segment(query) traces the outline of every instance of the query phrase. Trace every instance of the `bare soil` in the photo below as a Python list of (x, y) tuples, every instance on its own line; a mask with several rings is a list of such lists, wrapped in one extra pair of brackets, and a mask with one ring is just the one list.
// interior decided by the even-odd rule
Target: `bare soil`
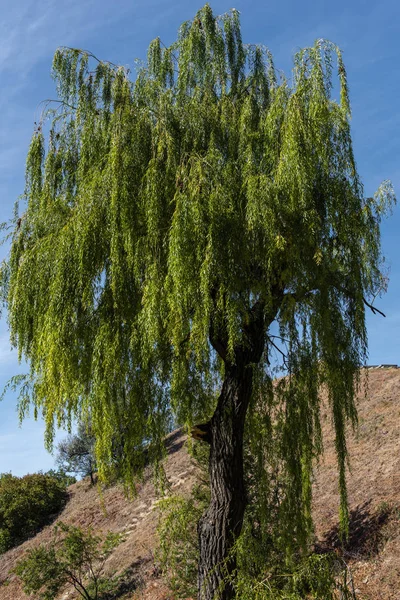
[[(400, 600), (400, 369), (373, 369), (362, 373), (362, 383), (368, 376), (368, 394), (361, 391), (358, 399), (359, 425), (355, 432), (349, 431), (348, 441), (351, 471), (348, 477), (349, 502), (351, 513), (350, 536), (345, 548), (340, 545), (338, 531), (338, 484), (333, 432), (327, 406), (322, 412), (325, 454), (315, 471), (314, 494), (314, 515), (316, 526), (316, 547), (321, 551), (334, 550), (349, 567), (356, 591), (358, 600)], [(87, 479), (69, 487), (69, 501), (57, 520), (83, 527), (92, 526), (96, 532), (114, 531), (124, 534), (125, 540), (113, 552), (106, 563), (107, 573), (124, 574), (119, 598), (129, 600), (173, 600), (174, 596), (160, 574), (154, 555), (157, 542), (155, 532), (158, 520), (157, 505), (158, 496), (151, 477), (148, 473), (134, 498), (128, 499), (119, 485), (101, 490), (98, 486), (92, 487)], [(198, 475), (197, 467), (187, 452), (187, 438), (181, 431), (176, 431), (167, 438), (168, 456), (165, 466), (170, 492), (189, 493)], [(27, 600), (19, 581), (10, 571), (28, 548), (51, 541), (53, 523), (22, 545), (0, 556), (0, 600)], [(76, 598), (72, 589), (65, 589), (58, 599), (69, 600)]]
[(400, 600), (400, 368), (363, 370), (362, 379), (362, 388), (368, 378), (367, 394), (361, 389), (358, 401), (359, 424), (355, 432), (349, 432), (348, 441), (350, 468), (348, 479), (349, 504), (351, 513), (349, 541), (342, 551), (338, 535), (338, 488), (337, 467), (334, 446), (334, 437), (327, 408), (324, 415), (324, 457), (316, 471), (314, 490), (314, 514), (317, 538), (321, 545), (336, 550), (350, 567), (359, 600)]
[[(52, 538), (53, 526), (59, 521), (85, 528), (90, 526), (99, 534), (111, 531), (123, 534), (125, 540), (113, 551), (106, 563), (106, 573), (125, 574), (126, 587), (121, 586), (121, 599), (160, 600), (172, 599), (172, 595), (161, 577), (154, 558), (154, 551), (156, 544), (155, 534), (158, 518), (156, 507), (160, 496), (154, 486), (151, 474), (146, 473), (142, 484), (138, 485), (136, 497), (128, 499), (123, 488), (119, 485), (103, 489), (98, 486), (91, 486), (88, 478), (78, 482), (69, 487), (69, 499), (64, 509), (57, 519), (30, 540), (0, 556), (0, 600), (25, 600), (29, 597), (23, 593), (19, 579), (9, 572), (28, 549), (40, 544), (47, 544)], [(165, 464), (165, 469), (171, 493), (178, 492), (184, 494), (189, 492), (195, 482), (198, 468), (187, 452), (186, 445), (186, 436), (180, 431), (175, 431), (167, 439), (168, 458)], [(59, 598), (71, 600), (77, 597), (72, 587), (65, 590)]]

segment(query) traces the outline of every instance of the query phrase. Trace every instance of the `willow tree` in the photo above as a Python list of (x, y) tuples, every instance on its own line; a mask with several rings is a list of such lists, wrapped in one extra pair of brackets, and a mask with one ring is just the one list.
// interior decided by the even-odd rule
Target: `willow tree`
[[(272, 444), (284, 467), (287, 488), (285, 514), (292, 519), (293, 536), (300, 541), (309, 528), (311, 463), (321, 450), (318, 388), (326, 387), (336, 433), (342, 520), (346, 521), (345, 465), (346, 461), (345, 422), (357, 419), (354, 403), (358, 370), (366, 358), (365, 310), (381, 284), (379, 217), (394, 198), (390, 185), (384, 184), (373, 199), (365, 199), (353, 156), (349, 125), (350, 111), (345, 70), (339, 48), (322, 40), (295, 54), (292, 79), (277, 76), (270, 53), (264, 46), (242, 43), (238, 11), (216, 18), (207, 4), (192, 21), (182, 24), (176, 42), (165, 48), (157, 37), (150, 45), (147, 58), (133, 78), (127, 69), (98, 60), (90, 53), (64, 47), (55, 53), (53, 68), (58, 94), (35, 129), (27, 158), (25, 208), (16, 216), (10, 257), (3, 269), (3, 287), (7, 301), (12, 342), (31, 368), (21, 394), (22, 413), (30, 402), (44, 414), (49, 445), (55, 424), (77, 415), (92, 422), (100, 475), (105, 475), (112, 461), (116, 436), (120, 436), (126, 478), (137, 468), (144, 439), (157, 449), (172, 417), (188, 424), (203, 423), (196, 430), (210, 445), (209, 469), (212, 501), (198, 526), (200, 548), (198, 590), (201, 599), (234, 597), (234, 542), (241, 531), (246, 502), (243, 467), (243, 439), (245, 424), (267, 458)], [(284, 356), (285, 383), (272, 393), (270, 358), (276, 346)], [(279, 406), (279, 429), (274, 429), (275, 416)]]

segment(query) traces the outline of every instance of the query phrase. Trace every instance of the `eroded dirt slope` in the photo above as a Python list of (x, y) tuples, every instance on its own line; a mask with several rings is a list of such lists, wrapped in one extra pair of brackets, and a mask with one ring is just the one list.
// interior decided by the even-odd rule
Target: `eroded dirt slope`
[[(133, 598), (151, 600), (166, 600), (172, 597), (159, 574), (154, 559), (155, 533), (158, 517), (155, 508), (158, 498), (151, 475), (139, 486), (137, 498), (129, 500), (120, 486), (111, 487), (99, 493), (97, 486), (91, 487), (88, 478), (69, 487), (70, 498), (65, 508), (55, 522), (44, 529), (32, 539), (0, 556), (0, 600), (24, 600), (28, 598), (22, 590), (18, 579), (9, 573), (17, 561), (29, 548), (51, 540), (53, 526), (58, 521), (83, 527), (91, 526), (98, 533), (110, 531), (123, 533), (126, 540), (117, 547), (107, 561), (106, 566), (107, 572), (119, 574), (127, 570), (126, 585), (121, 590), (121, 599)], [(197, 467), (189, 456), (185, 447), (186, 438), (181, 431), (176, 431), (167, 439), (168, 457), (165, 467), (171, 492), (185, 493), (190, 490), (196, 478)], [(60, 597), (64, 600), (76, 598), (75, 590), (66, 588)]]
[[(356, 433), (349, 432), (348, 443), (351, 471), (348, 478), (349, 504), (351, 512), (350, 539), (342, 557), (351, 567), (359, 600), (400, 600), (400, 369), (387, 368), (364, 371), (361, 379), (368, 377), (368, 392), (366, 396), (361, 392), (358, 403), (359, 425)], [(329, 417), (325, 411), (324, 427), (325, 447), (324, 457), (316, 472), (314, 495), (314, 514), (316, 522), (316, 532), (320, 541), (328, 547), (338, 547), (337, 524), (338, 488), (334, 440)]]
[[(351, 512), (350, 541), (343, 552), (339, 547), (337, 530), (338, 512), (337, 474), (333, 435), (328, 410), (322, 412), (325, 447), (325, 455), (315, 472), (314, 497), (314, 513), (316, 525), (317, 546), (322, 550), (335, 548), (337, 552), (350, 567), (359, 600), (400, 600), (400, 369), (375, 369), (368, 371), (369, 384), (367, 397), (362, 392), (358, 401), (359, 427), (355, 434), (349, 432), (349, 448), (351, 459), (351, 472), (348, 477), (349, 501)], [(126, 585), (121, 591), (121, 598), (141, 600), (172, 600), (173, 596), (159, 574), (154, 560), (157, 496), (150, 477), (140, 487), (138, 496), (132, 502), (125, 497), (122, 489), (118, 486), (104, 490), (102, 496), (85, 480), (70, 487), (70, 500), (59, 518), (65, 522), (85, 527), (91, 525), (98, 531), (114, 531), (124, 533), (127, 539), (116, 549), (107, 562), (107, 571), (120, 573), (127, 570)], [(168, 441), (169, 455), (165, 465), (172, 492), (188, 492), (196, 479), (197, 468), (186, 452), (186, 437), (180, 432), (173, 432)], [(29, 547), (50, 540), (52, 526), (48, 526), (32, 539), (0, 557), (0, 600), (26, 600), (17, 579), (9, 573), (15, 563)], [(67, 588), (60, 597), (66, 600), (76, 596)]]

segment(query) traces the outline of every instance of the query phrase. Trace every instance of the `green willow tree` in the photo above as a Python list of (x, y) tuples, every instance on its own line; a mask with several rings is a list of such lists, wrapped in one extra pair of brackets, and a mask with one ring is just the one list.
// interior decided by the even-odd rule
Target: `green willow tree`
[[(47, 422), (47, 443), (51, 444), (54, 425), (77, 416), (92, 423), (100, 476), (105, 476), (112, 461), (116, 435), (123, 449), (123, 469), (128, 480), (140, 465), (144, 439), (156, 458), (172, 413), (179, 423), (206, 422), (197, 430), (210, 445), (211, 503), (198, 526), (200, 549), (198, 587), (200, 599), (234, 597), (235, 556), (232, 548), (241, 531), (247, 499), (243, 475), (243, 441), (245, 424), (258, 454), (257, 463), (268, 482), (268, 457), (274, 454), (285, 474), (284, 512), (295, 544), (304, 544), (310, 529), (311, 475), (313, 459), (321, 452), (318, 391), (323, 385), (328, 393), (336, 434), (343, 524), (346, 520), (345, 464), (346, 460), (345, 423), (356, 420), (354, 397), (358, 383), (357, 372), (366, 359), (365, 310), (381, 285), (380, 218), (394, 199), (390, 184), (383, 184), (373, 199), (365, 199), (353, 156), (349, 122), (350, 112), (345, 70), (339, 48), (323, 40), (295, 54), (292, 79), (278, 78), (268, 49), (242, 43), (238, 11), (217, 18), (208, 4), (180, 28), (177, 41), (167, 48), (156, 38), (149, 47), (148, 58), (132, 79), (128, 70), (99, 60), (88, 52), (65, 48), (56, 51), (53, 68), (59, 99), (47, 105), (46, 136), (43, 121), (37, 125), (28, 154), (24, 211), (15, 217), (11, 254), (3, 269), (3, 290), (8, 308), (12, 342), (31, 369), (20, 394), (22, 414), (31, 401)], [(273, 394), (269, 358), (277, 345), (282, 350), (287, 377)], [(337, 64), (338, 86), (332, 73)]]

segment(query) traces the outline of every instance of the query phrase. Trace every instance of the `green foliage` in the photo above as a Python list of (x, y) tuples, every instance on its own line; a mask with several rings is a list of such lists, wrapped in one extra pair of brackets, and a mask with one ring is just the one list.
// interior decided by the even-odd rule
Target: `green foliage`
[[(347, 566), (341, 563), (336, 555), (308, 553), (287, 558), (282, 550), (278, 522), (275, 528), (266, 532), (260, 531), (260, 523), (255, 517), (252, 505), (247, 512), (243, 530), (232, 551), (236, 554), (237, 568), (233, 578), (238, 600), (303, 600), (307, 597), (311, 600), (334, 600), (339, 590), (342, 598), (353, 598), (351, 582), (347, 578)], [(172, 496), (159, 502), (160, 518), (158, 527), (159, 545), (157, 557), (171, 587), (179, 598), (195, 597), (197, 590), (196, 584), (198, 551), (198, 542), (196, 525), (209, 500), (208, 486), (204, 484), (195, 488), (191, 497)]]
[(15, 545), (15, 543), (12, 538), (12, 536), (9, 530), (9, 529), (2, 528), (1, 530), (0, 528), (0, 554), (5, 552), (14, 545)]
[(55, 537), (51, 543), (28, 550), (26, 556), (18, 562), (14, 572), (22, 579), (25, 594), (34, 594), (42, 600), (53, 600), (66, 583), (70, 583), (84, 600), (98, 600), (105, 589), (110, 587), (102, 578), (105, 560), (121, 540), (121, 535), (109, 532), (104, 539), (95, 535), (91, 529), (84, 531), (80, 528), (65, 524), (61, 522), (55, 527)]
[[(105, 477), (113, 466), (113, 448), (122, 448), (122, 470), (127, 480), (143, 465), (143, 440), (149, 441), (149, 454), (159, 460), (172, 412), (178, 424), (211, 415), (224, 377), (224, 363), (233, 363), (237, 348), (246, 348), (248, 327), (256, 308), (265, 322), (263, 357), (254, 369), (253, 404), (247, 428), (259, 471), (254, 484), (264, 490), (276, 476), (286, 491), (280, 511), (294, 531), (292, 546), (305, 546), (311, 530), (311, 466), (321, 453), (319, 389), (327, 389), (336, 436), (343, 531), (347, 522), (345, 425), (356, 422), (355, 396), (359, 368), (366, 360), (365, 302), (371, 302), (382, 288), (380, 222), (395, 200), (391, 184), (385, 181), (373, 198), (365, 198), (353, 154), (350, 130), (350, 108), (345, 68), (339, 48), (323, 39), (295, 54), (292, 79), (278, 78), (268, 49), (242, 42), (238, 10), (216, 17), (207, 3), (192, 20), (181, 25), (176, 42), (166, 49), (158, 38), (149, 45), (148, 58), (132, 80), (127, 69), (99, 61), (87, 52), (66, 48), (57, 49), (52, 67), (59, 99), (48, 107), (49, 135), (45, 137), (41, 122), (35, 131), (28, 151), (23, 211), (16, 216), (11, 252), (2, 269), (2, 295), (8, 307), (12, 343), (31, 368), (21, 390), (22, 415), (30, 401), (45, 416), (48, 443), (51, 447), (55, 425), (74, 418), (92, 423), (100, 476)], [(274, 334), (279, 332), (280, 366), (288, 375), (272, 393)], [(215, 350), (215, 337), (224, 341), (222, 354)]]
[(31, 474), (20, 478), (9, 474), (0, 474), (0, 553), (22, 542), (37, 533), (39, 529), (48, 523), (63, 507), (67, 499), (66, 488), (69, 482), (61, 473), (43, 473)]
[(65, 487), (65, 488), (73, 484), (77, 481), (75, 477), (71, 475), (69, 475), (61, 468), (56, 469), (58, 470), (50, 469), (50, 470), (46, 472), (46, 475), (53, 477), (59, 481), (61, 485)]
[(198, 553), (197, 524), (209, 501), (209, 492), (206, 486), (198, 485), (189, 498), (178, 496), (171, 496), (161, 500), (158, 504), (160, 515), (157, 531), (159, 540), (159, 545), (156, 556), (162, 569), (165, 574), (172, 589), (181, 597), (195, 596), (197, 588), (196, 583), (197, 575)]
[(257, 579), (239, 571), (235, 582), (237, 587), (237, 595), (240, 600), (303, 600), (307, 598), (311, 600), (334, 600), (337, 596), (335, 591), (337, 587), (335, 577), (337, 569), (337, 565), (333, 556), (328, 554), (324, 555), (311, 554), (292, 566), (292, 571), (287, 567), (280, 570), (275, 565), (271, 574), (271, 565), (267, 565), (263, 573), (260, 573)]
[(57, 451), (56, 462), (65, 472), (79, 474), (85, 477), (89, 475), (93, 484), (94, 480), (93, 476), (96, 470), (96, 462), (94, 452), (95, 439), (90, 429), (80, 423), (76, 434), (70, 435), (59, 443), (57, 447)]

